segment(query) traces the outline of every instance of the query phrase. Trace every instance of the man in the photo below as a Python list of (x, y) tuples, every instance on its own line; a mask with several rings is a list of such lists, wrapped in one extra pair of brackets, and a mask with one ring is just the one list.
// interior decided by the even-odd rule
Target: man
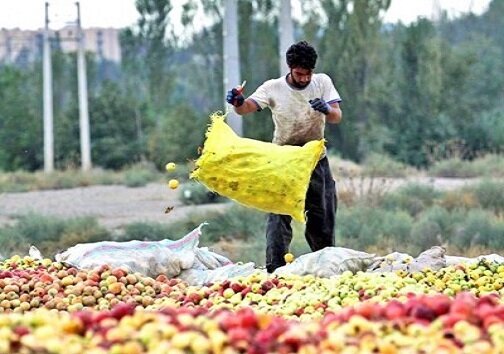
[[(343, 117), (339, 104), (341, 99), (329, 76), (322, 73), (313, 73), (317, 58), (316, 50), (304, 41), (292, 45), (287, 51), (286, 60), (290, 71), (286, 76), (266, 81), (249, 97), (245, 100), (240, 87), (229, 90), (226, 98), (227, 102), (233, 105), (236, 113), (242, 115), (261, 110), (267, 107), (271, 110), (275, 128), (274, 132), (273, 143), (281, 145), (303, 145), (309, 141), (323, 139), (325, 123), (339, 123)], [(305, 208), (307, 215), (305, 237), (312, 251), (316, 251), (335, 244), (334, 235), (337, 204), (336, 189), (325, 153), (313, 171), (306, 197)], [(292, 238), (291, 217), (287, 215), (268, 214), (267, 226), (266, 268), (270, 273), (279, 267), (285, 265), (284, 255), (289, 252), (289, 248)]]

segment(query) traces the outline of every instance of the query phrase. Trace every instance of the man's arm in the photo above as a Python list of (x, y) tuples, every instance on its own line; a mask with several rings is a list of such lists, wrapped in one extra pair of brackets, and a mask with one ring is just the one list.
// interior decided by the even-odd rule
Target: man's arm
[(233, 106), (236, 113), (240, 115), (244, 115), (250, 113), (260, 110), (259, 105), (252, 99), (245, 99), (242, 93), (243, 89), (238, 87), (239, 88), (234, 88), (228, 91), (226, 98), (226, 101)]
[(242, 115), (243, 115), (258, 111), (258, 107), (256, 103), (251, 99), (245, 99), (242, 105), (240, 106), (234, 106), (234, 109), (237, 114)]
[(342, 112), (338, 102), (333, 103), (329, 104), (329, 110), (326, 116), (326, 122), (334, 124), (337, 124), (341, 122), (342, 118)]
[(326, 122), (335, 124), (340, 123), (342, 117), (342, 112), (337, 101), (334, 101), (330, 103), (325, 102), (322, 98), (316, 98), (309, 101), (311, 107), (315, 110), (322, 113), (326, 116)]

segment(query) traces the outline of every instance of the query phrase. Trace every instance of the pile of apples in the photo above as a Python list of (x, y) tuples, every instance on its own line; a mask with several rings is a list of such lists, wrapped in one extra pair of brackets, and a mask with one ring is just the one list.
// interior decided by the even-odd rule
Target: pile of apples
[(383, 302), (393, 299), (404, 301), (408, 294), (444, 294), (452, 297), (461, 292), (470, 292), (477, 296), (492, 294), (504, 295), (504, 265), (482, 261), (477, 264), (452, 266), (436, 271), (427, 269), (423, 272), (411, 273), (400, 271), (389, 273), (369, 273), (359, 272), (355, 274), (348, 272), (334, 278), (319, 278), (312, 276), (272, 276), (260, 270), (246, 277), (240, 277), (200, 287), (191, 286), (178, 279), (169, 279), (161, 274), (155, 279), (120, 268), (112, 269), (106, 265), (90, 271), (79, 270), (48, 259), (36, 260), (29, 257), (20, 258), (16, 256), (0, 263), (0, 312), (23, 312), (42, 307), (72, 312), (84, 309), (107, 310), (120, 303), (124, 303), (151, 310), (167, 307), (204, 307), (212, 310), (250, 307), (260, 313), (276, 314), (288, 318), (305, 320), (323, 317), (326, 312), (333, 311), (368, 300)]
[(17, 351), (63, 353), (192, 353), (248, 353), (252, 354), (273, 353), (373, 353), (422, 352), (445, 353), (495, 353), (504, 351), (504, 306), (500, 304), (496, 295), (489, 295), (479, 298), (469, 293), (461, 293), (453, 299), (445, 295), (410, 295), (404, 303), (394, 300), (384, 304), (367, 301), (334, 313), (328, 312), (322, 320), (299, 321), (289, 320), (279, 316), (258, 313), (248, 307), (236, 311), (224, 310), (210, 311), (203, 308), (167, 308), (155, 311), (137, 310), (133, 305), (119, 304), (112, 309), (98, 312), (86, 311), (69, 312), (40, 309), (23, 314), (9, 313), (0, 316), (0, 352), (13, 352)]
[(166, 301), (170, 297), (179, 298), (187, 285), (178, 279), (169, 279), (165, 276), (161, 275), (154, 279), (119, 268), (113, 269), (105, 265), (94, 270), (88, 271), (79, 270), (73, 267), (67, 267), (58, 262), (53, 262), (49, 259), (35, 260), (29, 257), (13, 257), (0, 264), (0, 312), (22, 312), (41, 307), (63, 311), (76, 311), (86, 308), (101, 310), (109, 309), (119, 303), (126, 303), (144, 308), (154, 304), (156, 299), (162, 298)]
[(37, 260), (27, 257), (15, 256), (0, 263), (0, 352), (105, 353), (289, 353), (377, 352), (382, 353), (429, 351), (440, 353), (462, 352), (473, 353), (504, 352), (504, 306), (501, 299), (504, 294), (504, 265), (483, 261), (475, 264), (451, 266), (435, 271), (428, 269), (413, 274), (402, 271), (384, 273), (346, 272), (334, 278), (319, 278), (312, 276), (272, 276), (260, 270), (250, 275), (198, 287), (161, 275), (154, 279), (119, 268), (103, 266), (93, 270), (80, 270), (49, 259)]

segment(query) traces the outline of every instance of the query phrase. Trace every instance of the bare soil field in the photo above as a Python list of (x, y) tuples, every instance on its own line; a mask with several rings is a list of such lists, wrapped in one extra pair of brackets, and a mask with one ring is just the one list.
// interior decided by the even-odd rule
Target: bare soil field
[[(99, 223), (110, 229), (116, 229), (133, 222), (153, 222), (168, 223), (179, 220), (194, 212), (203, 212), (211, 210), (224, 210), (227, 204), (212, 204), (193, 206), (183, 205), (178, 198), (178, 191), (169, 190), (164, 184), (153, 183), (143, 187), (131, 188), (116, 185), (110, 186), (93, 186), (81, 188), (25, 192), (21, 193), (6, 193), (0, 194), (0, 227), (13, 222), (16, 216), (31, 213), (61, 217), (93, 216), (98, 219)], [(381, 179), (375, 182), (375, 186), (380, 183), (387, 189), (393, 189), (410, 182), (427, 184), (439, 189), (446, 190), (457, 188), (480, 181), (476, 179), (454, 179), (442, 178), (415, 177), (404, 179)], [(369, 186), (370, 181), (351, 181), (343, 179), (337, 179), (339, 189), (344, 188), (361, 183), (364, 187)], [(169, 214), (164, 213), (166, 206), (174, 206), (173, 210)]]

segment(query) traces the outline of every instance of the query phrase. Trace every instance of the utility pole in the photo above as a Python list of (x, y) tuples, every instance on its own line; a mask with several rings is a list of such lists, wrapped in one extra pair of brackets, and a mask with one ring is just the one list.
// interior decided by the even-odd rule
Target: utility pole
[(293, 24), (291, 12), (291, 0), (281, 0), (281, 4), (279, 20), (279, 31), (280, 35), (279, 46), (280, 68), (280, 75), (284, 75), (289, 72), (289, 69), (286, 62), (285, 57), (286, 52), (290, 45), (292, 45), (294, 41), (293, 28)]
[(90, 137), (88, 103), (87, 89), (86, 66), (84, 48), (84, 39), (83, 32), (81, 27), (80, 6), (79, 2), (76, 2), (77, 10), (77, 58), (78, 80), (79, 115), (80, 127), (80, 137), (81, 159), (81, 168), (84, 172), (90, 170), (92, 166), (91, 162)]
[(54, 162), (53, 113), (52, 73), (51, 50), (50, 40), (48, 11), (49, 3), (45, 2), (45, 27), (43, 39), (43, 112), (44, 134), (44, 173), (50, 173), (54, 171)]
[[(238, 43), (238, 25), (237, 4), (237, 0), (225, 0), (223, 30), (223, 47), (224, 97), (228, 90), (241, 84), (240, 75), (239, 48)], [(230, 126), (238, 136), (243, 136), (242, 118), (234, 112), (233, 108), (225, 102), (225, 107), (229, 107), (229, 112), (227, 116), (227, 120)]]
[(433, 0), (432, 3), (432, 21), (436, 23), (437, 24), (439, 24), (440, 21), (442, 16), (442, 12), (439, 0)]
[(6, 35), (6, 62), (10, 64), (11, 62), (12, 64), (12, 46), (10, 33), (7, 31), (5, 31)]

